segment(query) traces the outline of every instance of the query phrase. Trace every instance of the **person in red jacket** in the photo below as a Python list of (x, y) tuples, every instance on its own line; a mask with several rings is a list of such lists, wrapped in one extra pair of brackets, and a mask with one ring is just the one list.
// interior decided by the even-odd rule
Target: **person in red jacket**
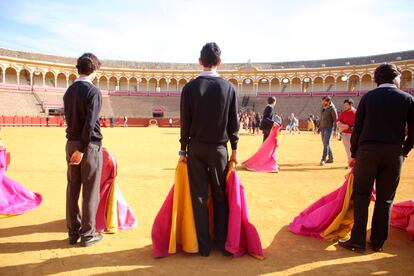
[(341, 134), (342, 141), (344, 145), (346, 153), (347, 153), (348, 163), (351, 159), (351, 150), (350, 152), (351, 143), (350, 143), (352, 132), (355, 122), (355, 118), (356, 110), (353, 106), (354, 102), (351, 98), (344, 100), (343, 108), (344, 108), (343, 112), (339, 115), (337, 122), (337, 127)]

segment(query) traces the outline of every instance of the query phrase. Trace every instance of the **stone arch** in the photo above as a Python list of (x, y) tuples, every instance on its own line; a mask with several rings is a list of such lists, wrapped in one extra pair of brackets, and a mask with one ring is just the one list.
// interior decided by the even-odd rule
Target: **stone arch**
[(157, 91), (158, 83), (157, 79), (155, 78), (150, 78), (148, 81), (148, 91), (151, 92), (155, 92)]
[(7, 67), (5, 70), (5, 83), (12, 84), (17, 84), (17, 70), (15, 68), (11, 67)]
[(247, 77), (242, 80), (242, 90), (241, 92), (248, 94), (250, 94), (255, 93), (254, 88), (254, 82), (253, 78), (249, 77)]
[(138, 81), (136, 77), (131, 77), (129, 80), (129, 91), (133, 91), (134, 92), (138, 91)]
[(158, 83), (159, 83), (158, 87), (159, 86), (161, 92), (168, 92), (166, 91), (170, 90), (169, 85), (167, 85), (167, 80), (165, 78), (161, 78)]
[(179, 91), (182, 91), (183, 87), (187, 84), (187, 80), (185, 79), (180, 79), (178, 82)]
[(273, 92), (281, 92), (281, 84), (279, 78), (275, 78), (277, 77), (270, 79), (270, 91)]
[(335, 88), (335, 77), (333, 76), (327, 76), (325, 79), (325, 89), (324, 93), (325, 91), (328, 92), (333, 91)]
[(99, 79), (98, 85), (99, 89), (104, 90), (108, 90), (108, 78), (105, 76), (100, 76)]
[(63, 73), (62, 72), (57, 75), (57, 87), (60, 88), (67, 88), (67, 76)]
[(128, 79), (125, 77), (123, 76), (119, 78), (119, 90), (123, 91), (127, 91), (128, 89)]
[(270, 92), (270, 80), (267, 78), (263, 77), (258, 80), (258, 92)]
[(408, 70), (404, 70), (401, 75), (401, 89), (413, 88), (412, 87), (412, 81), (413, 77), (412, 72)]
[(119, 90), (118, 84), (118, 80), (115, 76), (111, 76), (109, 79), (108, 84), (108, 90), (114, 91)]
[(350, 76), (348, 82), (348, 91), (354, 92), (355, 91), (359, 91), (360, 89), (360, 79), (359, 75), (354, 74)]
[(24, 68), (20, 70), (19, 75), (19, 84), (24, 85), (30, 85), (31, 83), (31, 75), (29, 70), (25, 68)]
[(302, 85), (301, 81), (299, 77), (294, 77), (293, 79), (292, 77), (291, 84), (291, 90), (288, 92), (297, 92), (302, 91)]
[(45, 86), (48, 87), (55, 87), (56, 83), (55, 82), (55, 76), (53, 72), (49, 71), (45, 74)]
[(361, 78), (361, 90), (365, 91), (370, 90), (373, 88), (372, 76), (369, 74), (364, 74)]
[(178, 81), (174, 78), (172, 78), (170, 82), (169, 89), (171, 91), (175, 91), (179, 92), (178, 85)]
[(317, 92), (321, 92), (324, 91), (324, 84), (323, 86), (324, 81), (322, 77), (318, 76), (313, 79), (313, 91)]

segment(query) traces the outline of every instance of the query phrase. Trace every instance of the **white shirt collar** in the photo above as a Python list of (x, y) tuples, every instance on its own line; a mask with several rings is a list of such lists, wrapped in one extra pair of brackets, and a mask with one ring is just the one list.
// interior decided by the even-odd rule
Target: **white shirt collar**
[(384, 83), (380, 85), (379, 84), (378, 88), (385, 88), (383, 87), (388, 88), (396, 88), (398, 87), (394, 84), (388, 83)]
[(199, 76), (214, 77), (218, 77), (220, 76), (217, 72), (216, 70), (211, 70), (213, 71), (202, 71), (199, 75)]
[(74, 82), (82, 81), (92, 83), (93, 84), (90, 78), (88, 77), (78, 77)]

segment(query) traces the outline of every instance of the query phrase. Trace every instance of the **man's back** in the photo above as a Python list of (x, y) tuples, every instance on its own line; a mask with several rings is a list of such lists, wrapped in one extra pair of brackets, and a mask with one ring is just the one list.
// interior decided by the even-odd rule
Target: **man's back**
[(357, 115), (357, 120), (363, 118), (360, 138), (358, 143), (374, 142), (390, 144), (402, 145), (405, 137), (405, 131), (406, 123), (409, 118), (410, 112), (412, 117), (412, 112), (414, 100), (412, 96), (396, 88), (388, 87), (377, 88), (364, 95), (359, 105)]
[[(98, 115), (100, 111), (102, 101), (100, 92), (93, 84), (85, 81), (77, 81), (68, 88), (63, 98), (64, 102), (65, 116), (67, 124), (67, 127), (66, 131), (68, 140), (78, 141), (82, 140), (82, 135), (90, 135), (89, 139), (96, 142), (100, 141), (102, 137), (100, 130)], [(88, 121), (87, 129), (83, 128)], [(85, 136), (86, 140), (88, 140)]]
[(181, 100), (181, 118), (182, 122), (181, 133), (181, 144), (188, 145), (187, 137), (196, 141), (213, 144), (225, 143), (230, 139), (232, 145), (237, 144), (238, 138), (237, 132), (239, 127), (237, 116), (237, 97), (233, 86), (227, 81), (219, 77), (214, 77), (201, 76), (188, 83), (183, 89)]

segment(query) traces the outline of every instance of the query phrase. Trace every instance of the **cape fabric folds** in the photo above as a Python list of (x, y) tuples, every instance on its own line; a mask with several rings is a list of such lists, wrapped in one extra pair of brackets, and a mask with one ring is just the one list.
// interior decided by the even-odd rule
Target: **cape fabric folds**
[(118, 229), (128, 229), (136, 226), (137, 225), (135, 216), (125, 200), (116, 182), (117, 170), (117, 163), (114, 157), (107, 149), (103, 148), (103, 161), (100, 191), (100, 200), (96, 217), (96, 231), (101, 232), (116, 233)]
[[(180, 161), (176, 169), (175, 179), (174, 184), (156, 217), (152, 229), (152, 237), (153, 253), (154, 257), (164, 257), (177, 252), (182, 251), (189, 253), (198, 253), (198, 245), (193, 212), (187, 169), (187, 165)], [(242, 256), (247, 253), (259, 259), (263, 258), (263, 253), (260, 238), (256, 229), (248, 220), (247, 206), (243, 188), (234, 168), (234, 164), (231, 163), (227, 177), (226, 189), (229, 205), (229, 211), (228, 234), (226, 244), (226, 249), (236, 257)]]
[(392, 208), (390, 222), (391, 226), (401, 229), (406, 230), (406, 231), (411, 239), (414, 240), (414, 200), (406, 200), (408, 201), (404, 201), (394, 204)]
[(19, 183), (10, 178), (5, 175), (6, 169), (10, 161), (10, 154), (6, 154), (6, 148), (0, 148), (0, 218), (13, 216), (22, 214), (31, 210), (36, 207), (40, 205), (42, 201), (42, 196), (39, 194), (31, 191), (23, 186)]
[(279, 170), (276, 159), (277, 139), (278, 131), (280, 127), (279, 125), (275, 125), (272, 129), (268, 137), (262, 144), (256, 153), (248, 159), (241, 164), (248, 170), (262, 172), (278, 172)]
[(334, 241), (340, 239), (348, 239), (354, 223), (353, 216), (353, 206), (351, 198), (353, 189), (353, 174), (352, 171), (346, 175), (346, 179), (342, 186), (334, 191), (324, 196), (304, 210), (290, 223), (289, 228), (295, 234), (314, 237), (318, 239), (323, 239), (329, 241)]

